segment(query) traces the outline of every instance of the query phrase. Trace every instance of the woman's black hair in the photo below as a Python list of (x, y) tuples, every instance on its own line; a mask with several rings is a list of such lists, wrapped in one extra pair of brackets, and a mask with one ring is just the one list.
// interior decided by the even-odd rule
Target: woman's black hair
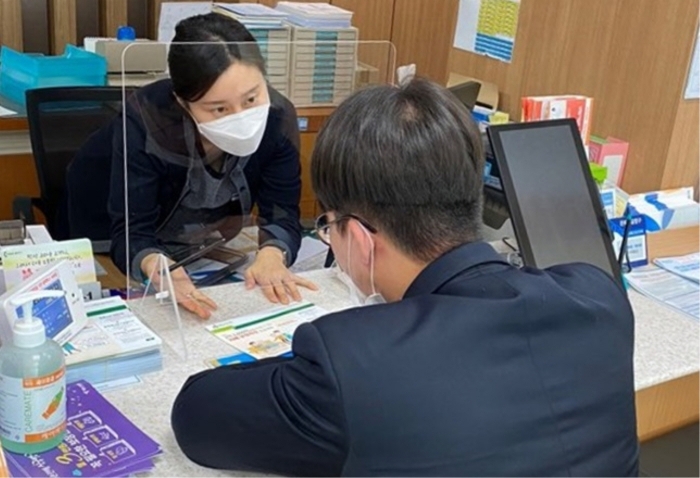
[(174, 37), (168, 53), (168, 65), (174, 93), (184, 101), (193, 102), (202, 98), (218, 78), (232, 63), (239, 62), (255, 66), (265, 75), (265, 64), (255, 39), (251, 33), (239, 22), (229, 17), (215, 13), (188, 17), (177, 24)]

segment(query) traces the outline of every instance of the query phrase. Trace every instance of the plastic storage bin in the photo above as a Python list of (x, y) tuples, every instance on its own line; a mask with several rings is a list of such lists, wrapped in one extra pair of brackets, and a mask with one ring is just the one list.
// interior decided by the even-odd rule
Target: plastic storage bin
[(105, 58), (69, 44), (65, 49), (63, 55), (49, 56), (21, 53), (5, 46), (0, 50), (0, 94), (17, 103), (25, 106), (25, 91), (29, 89), (62, 86), (104, 86), (106, 82), (107, 63)]

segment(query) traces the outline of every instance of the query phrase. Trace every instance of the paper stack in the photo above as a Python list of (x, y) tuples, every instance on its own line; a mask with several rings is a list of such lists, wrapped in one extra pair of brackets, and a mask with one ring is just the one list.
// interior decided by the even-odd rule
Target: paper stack
[[(641, 293), (649, 297), (665, 304), (696, 319), (700, 319), (700, 288), (697, 282), (660, 267), (649, 265), (649, 266), (634, 270), (625, 276), (628, 284)], [(667, 262), (664, 267), (669, 267)]]
[(253, 3), (238, 3), (234, 4), (224, 3), (215, 3), (211, 11), (224, 15), (229, 16), (237, 20), (248, 28), (279, 28), (283, 26), (283, 22), (287, 19), (288, 15), (285, 11), (276, 10), (261, 4)]
[(120, 297), (111, 297), (84, 304), (88, 318), (88, 324), (64, 346), (67, 368), (67, 381), (85, 380), (93, 384), (101, 383), (156, 371), (162, 369), (161, 339), (135, 316)]
[(17, 477), (79, 476), (84, 477), (125, 477), (150, 471), (154, 468), (153, 458), (162, 453), (161, 446), (144, 433), (130, 421), (87, 382), (81, 381), (67, 385), (66, 401), (67, 405), (67, 426), (64, 441), (56, 448), (40, 454), (22, 455), (7, 452), (6, 456), (12, 476)]
[(233, 18), (244, 24), (256, 40), (266, 66), (266, 75), (268, 83), (280, 93), (285, 96), (289, 96), (291, 44), (292, 38), (291, 28), (285, 21), (288, 15), (287, 13), (267, 7), (265, 5), (250, 3), (240, 3), (238, 4), (214, 4), (213, 11)]
[(298, 2), (279, 1), (276, 7), (277, 10), (288, 14), (288, 21), (293, 24), (307, 28), (350, 28), (353, 12), (326, 3)]

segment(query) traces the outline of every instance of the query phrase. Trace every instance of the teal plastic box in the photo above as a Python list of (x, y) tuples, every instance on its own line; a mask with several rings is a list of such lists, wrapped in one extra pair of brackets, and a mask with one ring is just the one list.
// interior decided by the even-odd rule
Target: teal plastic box
[(0, 94), (21, 105), (25, 105), (25, 93), (28, 89), (63, 86), (104, 86), (106, 82), (107, 65), (106, 58), (69, 44), (62, 55), (52, 56), (46, 56), (39, 54), (28, 54), (16, 51), (3, 45), (0, 51)]

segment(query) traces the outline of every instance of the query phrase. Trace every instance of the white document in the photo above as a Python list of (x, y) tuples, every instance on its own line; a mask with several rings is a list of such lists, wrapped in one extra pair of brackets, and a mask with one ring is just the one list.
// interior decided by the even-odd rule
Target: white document
[(210, 13), (212, 10), (212, 1), (201, 1), (199, 2), (166, 2), (161, 4), (160, 16), (158, 26), (158, 42), (163, 42), (167, 43), (171, 42), (175, 34), (175, 28), (178, 22), (191, 16)]
[(697, 319), (700, 318), (700, 288), (698, 284), (655, 266), (649, 266), (633, 271), (625, 276), (630, 286), (647, 296), (670, 306)]
[(17, 112), (7, 108), (0, 106), (0, 116), (8, 116), (15, 115), (18, 113)]
[(660, 258), (654, 259), (654, 263), (660, 267), (672, 273), (696, 283), (700, 283), (700, 253), (694, 253), (683, 256)]
[(134, 353), (140, 353), (159, 348), (162, 342), (160, 338), (144, 324), (140, 320), (128, 307), (123, 299), (116, 297), (105, 298), (84, 304), (89, 323), (64, 346), (67, 365), (116, 356), (122, 356)]
[(278, 356), (291, 351), (291, 345), (294, 332), (299, 325), (313, 320), (328, 313), (327, 311), (307, 301), (291, 304), (293, 305), (271, 308), (259, 313), (247, 315), (206, 326), (207, 330), (217, 337), (233, 346), (238, 350), (259, 359)]

